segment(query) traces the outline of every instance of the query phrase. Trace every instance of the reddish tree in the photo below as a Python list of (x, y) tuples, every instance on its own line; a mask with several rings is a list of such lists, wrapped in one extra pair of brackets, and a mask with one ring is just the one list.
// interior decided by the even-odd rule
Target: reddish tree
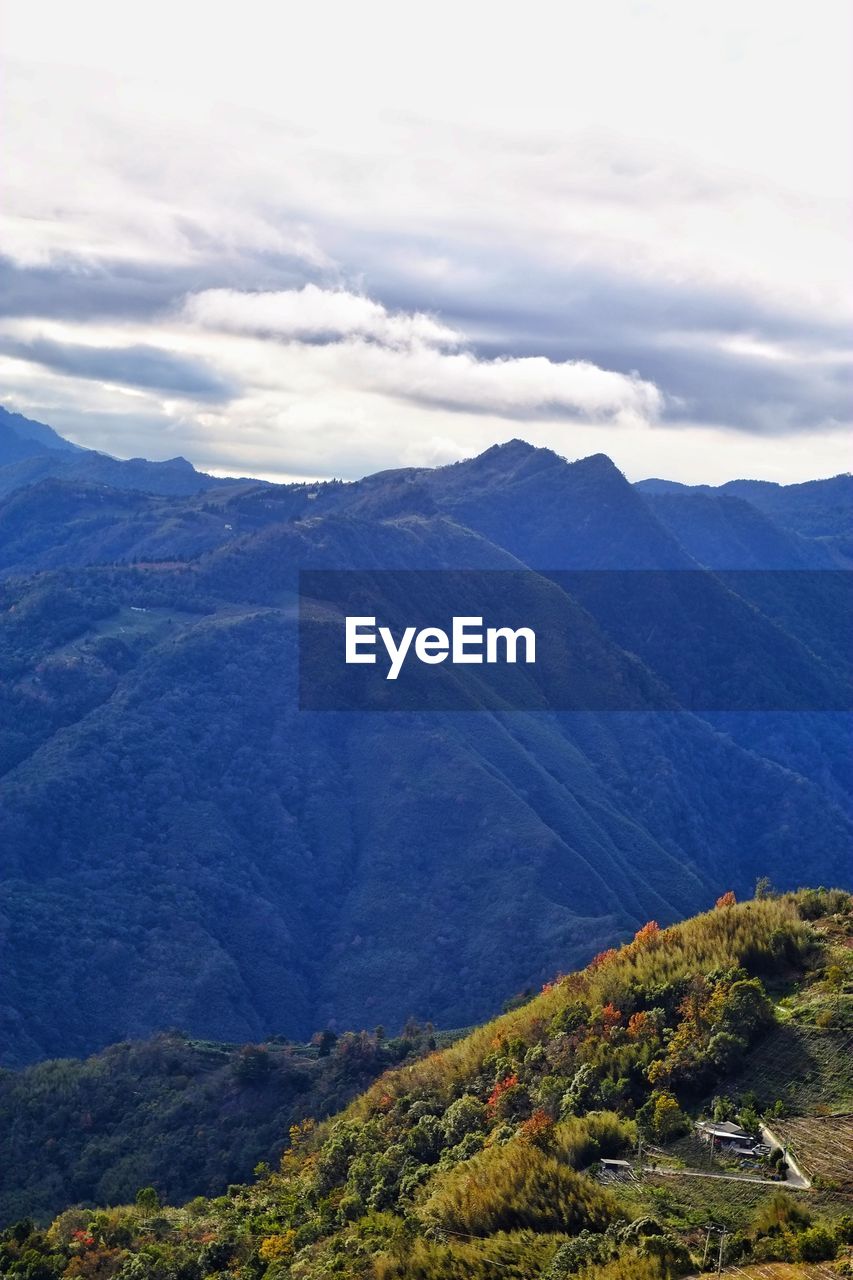
[(638, 1011), (631, 1016), (627, 1025), (627, 1033), (630, 1040), (640, 1041), (646, 1038), (651, 1028), (651, 1024), (648, 1015), (645, 1011)]
[(514, 1087), (518, 1084), (518, 1076), (513, 1073), (500, 1081), (495, 1085), (492, 1092), (487, 1100), (487, 1106), (491, 1111), (495, 1110), (501, 1098), (506, 1092)]
[(736, 896), (733, 891), (729, 890), (720, 896), (715, 903), (715, 908), (726, 908), (735, 905), (737, 901)]
[(606, 1039), (610, 1039), (614, 1031), (621, 1026), (623, 1016), (621, 1011), (609, 1002), (603, 1006), (600, 1015), (600, 1019), (601, 1033)]
[(531, 1115), (520, 1127), (520, 1133), (522, 1137), (531, 1142), (542, 1145), (548, 1142), (554, 1130), (554, 1121), (543, 1108), (537, 1108)]

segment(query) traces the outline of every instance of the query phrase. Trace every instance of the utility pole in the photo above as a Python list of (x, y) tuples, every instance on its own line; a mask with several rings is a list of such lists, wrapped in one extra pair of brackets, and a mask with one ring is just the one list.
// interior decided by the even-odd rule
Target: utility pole
[(726, 1233), (725, 1229), (722, 1228), (720, 1238), (717, 1272), (718, 1276), (722, 1273), (723, 1251)]
[(708, 1226), (707, 1230), (705, 1246), (703, 1254), (702, 1265), (703, 1271), (706, 1264), (709, 1248), (710, 1237), (712, 1229), (712, 1227)]

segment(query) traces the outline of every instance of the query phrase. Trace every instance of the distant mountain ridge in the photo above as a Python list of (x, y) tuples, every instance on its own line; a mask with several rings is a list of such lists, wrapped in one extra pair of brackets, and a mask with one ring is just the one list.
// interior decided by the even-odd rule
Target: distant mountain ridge
[[(754, 519), (746, 506), (766, 518), (762, 540), (769, 559), (784, 561), (778, 564), (765, 563), (760, 567), (853, 567), (853, 475), (846, 473), (827, 479), (787, 485), (757, 480), (734, 480), (720, 486), (690, 485), (655, 478), (639, 482), (634, 486), (649, 500), (658, 517), (684, 532), (692, 517), (705, 530), (696, 546), (733, 561), (744, 558), (742, 527), (746, 519)], [(742, 563), (730, 563), (719, 567), (751, 567)], [(771, 539), (777, 544), (771, 551)]]
[(30, 419), (19, 413), (10, 411), (0, 405), (0, 464), (5, 463), (9, 451), (9, 460), (18, 460), (23, 457), (30, 456), (48, 449), (61, 452), (72, 452), (79, 451), (79, 447), (58, 434), (54, 429), (43, 423)]
[(72, 482), (97, 483), (120, 489), (131, 489), (172, 496), (191, 495), (206, 489), (234, 483), (198, 472), (185, 458), (178, 457), (162, 462), (151, 462), (142, 458), (123, 460), (72, 444), (46, 425), (8, 411), (0, 405), (0, 496), (47, 478), (61, 478)]
[[(182, 456), (156, 463), (143, 458), (122, 460), (72, 444), (46, 425), (0, 407), (0, 498), (51, 479), (74, 483), (172, 497), (191, 498), (214, 489), (241, 487), (271, 488), (290, 497), (289, 512), (306, 512), (309, 501), (320, 502), (316, 510), (347, 509), (386, 515), (444, 510), (448, 515), (515, 550), (523, 560), (558, 568), (688, 567), (690, 563), (716, 568), (841, 568), (853, 566), (853, 479), (850, 475), (786, 486), (764, 481), (738, 480), (716, 487), (650, 479), (630, 485), (604, 453), (569, 463), (550, 450), (537, 448), (517, 439), (493, 447), (478, 457), (433, 470), (422, 468), (391, 469), (348, 484), (268, 486), (262, 481), (222, 479), (200, 473)], [(576, 549), (561, 534), (562, 506), (572, 506), (570, 530), (584, 523), (584, 543)], [(641, 495), (632, 508), (628, 488)], [(495, 493), (490, 488), (495, 476), (501, 477)], [(594, 529), (597, 533), (596, 552), (590, 546)], [(620, 521), (615, 526), (610, 517), (618, 509)], [(526, 499), (535, 494), (536, 511)]]

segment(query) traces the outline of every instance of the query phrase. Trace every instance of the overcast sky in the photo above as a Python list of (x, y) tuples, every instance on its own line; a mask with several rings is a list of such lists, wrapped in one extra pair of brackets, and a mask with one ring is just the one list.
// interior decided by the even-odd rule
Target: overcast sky
[(206, 471), (279, 477), (354, 476), (389, 466), (444, 463), (518, 435), (572, 458), (605, 451), (630, 476), (718, 482), (745, 475), (791, 482), (849, 470), (853, 4), (848, 0), (436, 0), (198, 3), (194, 0), (2, 0), (2, 181), (0, 209), (0, 403), (50, 423), (77, 442), (121, 456), (186, 456)]

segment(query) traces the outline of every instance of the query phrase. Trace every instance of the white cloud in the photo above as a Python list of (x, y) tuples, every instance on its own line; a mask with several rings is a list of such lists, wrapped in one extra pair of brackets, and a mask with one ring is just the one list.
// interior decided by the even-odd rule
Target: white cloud
[(405, 346), (416, 342), (457, 345), (461, 335), (424, 313), (393, 313), (368, 297), (341, 289), (323, 289), (310, 283), (299, 289), (250, 293), (229, 289), (206, 290), (188, 297), (182, 313), (189, 321), (226, 331), (296, 339), (357, 337), (377, 340), (388, 345)]
[[(463, 345), (464, 336), (422, 313), (391, 312), (370, 298), (339, 289), (325, 290), (311, 284), (297, 290), (247, 294), (232, 290), (205, 291), (187, 298), (180, 316), (192, 327), (287, 341), (287, 362), (271, 351), (266, 362), (270, 371), (279, 368), (286, 382), (291, 383), (295, 364), (313, 381), (313, 396), (329, 389), (365, 390), (441, 406), (514, 417), (547, 411), (629, 424), (646, 422), (658, 416), (663, 400), (656, 386), (635, 376), (608, 371), (585, 361), (554, 362), (544, 357), (479, 359), (470, 351), (444, 349)], [(243, 365), (242, 374), (250, 382), (252, 373)], [(222, 358), (228, 361), (228, 346), (220, 348)], [(309, 339), (338, 339), (312, 344)]]
[(508, 357), (482, 361), (469, 352), (445, 353), (420, 344), (403, 351), (349, 341), (331, 348), (318, 348), (311, 356), (314, 366), (322, 362), (330, 373), (365, 389), (436, 405), (515, 418), (550, 411), (551, 416), (567, 414), (592, 420), (634, 425), (646, 423), (658, 415), (663, 400), (657, 388), (637, 377), (611, 372), (582, 361), (555, 362), (543, 357)]

